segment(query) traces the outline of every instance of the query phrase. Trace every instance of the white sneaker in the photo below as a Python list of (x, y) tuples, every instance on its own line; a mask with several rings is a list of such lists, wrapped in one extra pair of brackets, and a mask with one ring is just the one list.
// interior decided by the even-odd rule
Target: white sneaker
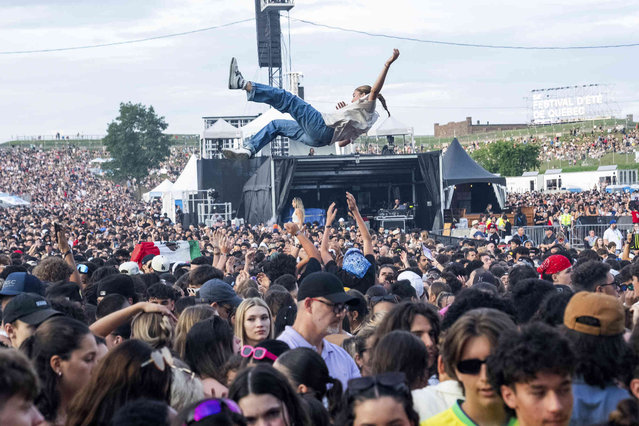
[(229, 89), (244, 89), (246, 85), (246, 82), (238, 68), (237, 62), (236, 58), (233, 57), (231, 61), (230, 67), (229, 80)]
[(222, 149), (222, 153), (226, 159), (235, 159), (246, 160), (253, 157), (253, 153), (249, 149), (242, 147), (238, 148), (234, 148)]

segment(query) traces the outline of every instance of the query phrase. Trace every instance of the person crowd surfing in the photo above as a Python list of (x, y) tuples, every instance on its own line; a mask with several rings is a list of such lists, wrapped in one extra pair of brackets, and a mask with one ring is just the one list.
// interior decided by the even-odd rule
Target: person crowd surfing
[(370, 129), (378, 117), (376, 110), (376, 102), (378, 98), (389, 115), (384, 97), (380, 93), (391, 65), (399, 56), (399, 49), (394, 49), (392, 55), (386, 62), (373, 86), (363, 85), (354, 90), (351, 104), (339, 102), (335, 113), (321, 113), (300, 98), (285, 90), (245, 80), (240, 72), (235, 58), (231, 59), (229, 82), (229, 89), (247, 91), (247, 100), (267, 104), (283, 113), (288, 113), (296, 120), (274, 120), (245, 142), (242, 147), (225, 149), (223, 153), (226, 158), (248, 159), (252, 157), (275, 138), (279, 136), (287, 137), (312, 147), (321, 147), (336, 143), (341, 147), (346, 146)]

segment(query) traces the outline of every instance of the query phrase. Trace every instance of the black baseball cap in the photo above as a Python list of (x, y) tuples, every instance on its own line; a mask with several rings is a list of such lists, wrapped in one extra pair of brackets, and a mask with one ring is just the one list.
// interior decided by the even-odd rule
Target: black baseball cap
[(26, 272), (11, 272), (6, 278), (2, 286), (2, 290), (0, 292), (0, 296), (15, 296), (24, 293), (33, 293), (41, 295), (44, 293), (43, 283), (35, 276)]
[(208, 303), (216, 302), (217, 303), (223, 303), (227, 302), (236, 307), (242, 302), (242, 298), (238, 297), (233, 288), (225, 282), (219, 279), (211, 279), (203, 284), (199, 291), (199, 298), (202, 299)]
[(135, 288), (133, 278), (126, 274), (112, 274), (114, 275), (109, 275), (103, 278), (96, 283), (98, 290), (98, 297), (104, 297), (110, 294), (120, 294), (127, 298), (135, 298)]
[(30, 325), (37, 326), (49, 318), (56, 315), (61, 315), (61, 313), (51, 308), (46, 299), (39, 295), (32, 293), (22, 293), (12, 298), (6, 306), (3, 312), (3, 323), (12, 323), (17, 320), (24, 322)]
[(341, 281), (336, 275), (326, 272), (314, 272), (305, 277), (299, 286), (297, 300), (301, 301), (307, 298), (323, 297), (334, 303), (344, 303), (349, 304), (357, 302), (356, 298), (347, 294)]

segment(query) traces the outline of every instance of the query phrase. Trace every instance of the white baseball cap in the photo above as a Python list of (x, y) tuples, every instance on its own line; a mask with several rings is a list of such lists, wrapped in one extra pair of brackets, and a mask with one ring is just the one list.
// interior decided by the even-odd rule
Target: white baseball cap
[(140, 274), (140, 272), (139, 267), (137, 263), (132, 261), (128, 261), (130, 262), (126, 262), (122, 263), (119, 267), (119, 271), (122, 273), (125, 273), (129, 275), (135, 275)]
[(153, 258), (151, 265), (152, 268), (155, 272), (162, 273), (168, 272), (170, 269), (170, 262), (168, 258), (166, 256), (162, 255), (158, 255)]

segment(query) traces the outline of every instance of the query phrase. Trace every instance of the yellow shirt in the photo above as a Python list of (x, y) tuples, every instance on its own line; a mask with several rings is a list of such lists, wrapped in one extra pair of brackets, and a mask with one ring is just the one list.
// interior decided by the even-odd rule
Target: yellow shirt
[[(460, 401), (457, 401), (452, 407), (420, 423), (420, 426), (478, 426), (475, 422), (467, 416), (460, 406)], [(518, 422), (516, 418), (512, 418), (507, 422), (507, 426), (519, 426)]]

